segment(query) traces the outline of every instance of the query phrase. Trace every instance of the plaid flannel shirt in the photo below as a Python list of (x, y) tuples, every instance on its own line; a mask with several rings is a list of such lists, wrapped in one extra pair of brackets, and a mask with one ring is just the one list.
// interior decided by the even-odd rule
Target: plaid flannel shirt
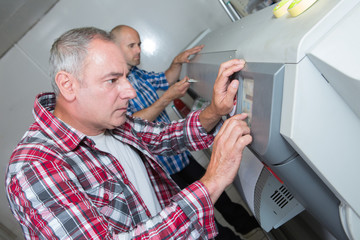
[(181, 191), (152, 154), (172, 154), (172, 151), (182, 152), (186, 148), (197, 150), (208, 147), (213, 141), (213, 137), (202, 128), (198, 119), (199, 112), (194, 112), (186, 120), (171, 124), (155, 124), (139, 119), (128, 117), (125, 123), (112, 131), (119, 140), (133, 147), (142, 158), (162, 209), (156, 216), (151, 216), (144, 202), (126, 175), (120, 163), (111, 155), (98, 150), (91, 139), (55, 117), (51, 112), (55, 106), (55, 95), (50, 93), (39, 94), (35, 101), (34, 110), (35, 123), (28, 130), (12, 154), (7, 172), (6, 183), (7, 195), (12, 212), (21, 225), (26, 239), (206, 239), (213, 238), (217, 233), (214, 218), (214, 210), (208, 193), (204, 186), (198, 181)]

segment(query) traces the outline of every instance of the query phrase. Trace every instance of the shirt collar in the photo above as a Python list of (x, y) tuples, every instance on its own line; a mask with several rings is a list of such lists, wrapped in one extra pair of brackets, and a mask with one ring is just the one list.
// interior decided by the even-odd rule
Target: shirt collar
[(85, 136), (84, 134), (78, 131), (54, 116), (52, 112), (55, 108), (56, 102), (56, 97), (54, 93), (41, 93), (36, 97), (34, 105), (33, 114), (36, 122), (45, 133), (56, 143), (63, 149), (66, 151), (71, 151), (75, 149), (83, 139)]
[(129, 72), (130, 73), (132, 73), (138, 70), (139, 68), (136, 66), (132, 66), (132, 67)]

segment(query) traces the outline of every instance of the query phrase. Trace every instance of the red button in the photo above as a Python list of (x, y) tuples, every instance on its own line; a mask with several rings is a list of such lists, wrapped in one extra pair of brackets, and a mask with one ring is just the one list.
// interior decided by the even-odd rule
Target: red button
[(104, 199), (107, 200), (109, 199), (109, 195), (105, 193), (104, 195)]

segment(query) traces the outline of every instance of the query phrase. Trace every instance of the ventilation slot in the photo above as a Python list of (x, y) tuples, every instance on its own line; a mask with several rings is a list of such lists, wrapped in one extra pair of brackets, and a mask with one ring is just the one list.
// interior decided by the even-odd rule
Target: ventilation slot
[(274, 191), (275, 192), (271, 195), (271, 199), (278, 205), (278, 207), (282, 208), (286, 206), (293, 198), (292, 194), (283, 186), (280, 186), (280, 188)]

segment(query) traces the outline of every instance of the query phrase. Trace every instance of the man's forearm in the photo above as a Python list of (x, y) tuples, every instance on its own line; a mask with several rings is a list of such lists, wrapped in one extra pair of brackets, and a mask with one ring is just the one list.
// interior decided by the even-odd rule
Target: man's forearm
[(200, 46), (196, 46), (190, 49), (188, 49), (177, 55), (173, 60), (170, 66), (165, 72), (165, 74), (170, 85), (174, 84), (179, 78), (180, 76), (181, 68), (183, 63), (188, 63), (189, 61), (189, 57), (192, 55), (196, 54), (202, 50), (204, 46), (205, 45), (198, 45)]
[(170, 86), (172, 85), (179, 79), (182, 66), (182, 64), (180, 63), (176, 63), (172, 62), (169, 68), (165, 71), (165, 75), (168, 82)]
[(134, 117), (138, 117), (149, 121), (151, 122), (155, 120), (161, 113), (161, 112), (165, 110), (166, 107), (170, 104), (172, 100), (164, 96), (161, 97), (156, 101), (149, 107), (143, 109), (133, 114)]
[(203, 110), (200, 114), (199, 116), (199, 120), (203, 128), (208, 132), (210, 132), (218, 123), (221, 120), (222, 116), (216, 113), (217, 112), (213, 110), (213, 106), (211, 104)]

